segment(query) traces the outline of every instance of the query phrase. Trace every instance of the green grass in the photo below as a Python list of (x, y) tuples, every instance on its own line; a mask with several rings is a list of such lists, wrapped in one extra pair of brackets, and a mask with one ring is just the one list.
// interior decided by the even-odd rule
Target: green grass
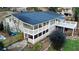
[(79, 51), (79, 39), (77, 40), (67, 40), (66, 42), (63, 50), (66, 51)]
[(15, 36), (13, 36), (13, 39), (7, 39), (2, 41), (4, 45), (4, 47), (7, 47), (19, 41), (23, 40), (22, 34), (20, 33)]
[(10, 11), (10, 9), (5, 7), (6, 8), (0, 8), (1, 13), (3, 11)]
[[(68, 39), (65, 43), (63, 51), (79, 51), (79, 39), (73, 40)], [(51, 47), (49, 47), (48, 51), (56, 51)]]

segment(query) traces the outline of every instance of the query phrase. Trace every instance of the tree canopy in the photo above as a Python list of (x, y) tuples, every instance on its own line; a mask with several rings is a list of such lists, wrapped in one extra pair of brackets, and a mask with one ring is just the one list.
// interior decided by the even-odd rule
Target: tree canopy
[(79, 8), (78, 7), (74, 7), (76, 8), (73, 8), (74, 12), (74, 15), (75, 21), (78, 21), (79, 15)]
[(58, 11), (58, 7), (51, 7), (50, 6), (49, 11), (57, 12)]
[(59, 50), (64, 46), (65, 40), (66, 38), (64, 33), (58, 30), (54, 31), (53, 31), (49, 37), (51, 44), (51, 45), (55, 50)]

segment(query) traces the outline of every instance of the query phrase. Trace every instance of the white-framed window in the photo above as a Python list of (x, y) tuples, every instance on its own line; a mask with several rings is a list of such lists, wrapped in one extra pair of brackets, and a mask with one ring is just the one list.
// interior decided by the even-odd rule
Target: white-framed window
[(35, 24), (34, 29), (38, 29), (38, 25), (36, 25)]
[(23, 23), (23, 26), (26, 28), (33, 30), (33, 26), (32, 26), (28, 24)]
[(38, 34), (40, 35), (38, 36), (42, 36), (42, 32)]
[(29, 38), (32, 39), (33, 39), (33, 36), (32, 35), (28, 35)]
[(45, 24), (47, 23), (43, 23), (43, 26), (47, 25)]
[(43, 34), (45, 34), (45, 31), (43, 31)]
[(55, 23), (55, 20), (51, 20), (50, 23), (51, 25)]
[(9, 18), (10, 23), (11, 22), (11, 18)]
[(43, 27), (42, 26), (42, 22), (40, 25), (39, 23), (39, 28)]
[(36, 34), (35, 36), (34, 34), (34, 39), (38, 38), (38, 34)]
[(46, 31), (47, 34), (48, 30), (48, 28)]

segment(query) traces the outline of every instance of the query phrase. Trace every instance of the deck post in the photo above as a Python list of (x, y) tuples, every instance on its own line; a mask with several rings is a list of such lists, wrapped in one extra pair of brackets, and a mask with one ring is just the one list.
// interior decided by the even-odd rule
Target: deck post
[(63, 26), (63, 34), (65, 29)]
[(74, 35), (74, 30), (73, 28), (72, 35), (73, 37)]

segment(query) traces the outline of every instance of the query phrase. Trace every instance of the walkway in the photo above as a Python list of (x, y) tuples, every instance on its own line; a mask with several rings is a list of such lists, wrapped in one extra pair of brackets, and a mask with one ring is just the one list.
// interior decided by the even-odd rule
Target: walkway
[(27, 41), (25, 40), (18, 42), (8, 47), (8, 51), (20, 51), (27, 45)]

